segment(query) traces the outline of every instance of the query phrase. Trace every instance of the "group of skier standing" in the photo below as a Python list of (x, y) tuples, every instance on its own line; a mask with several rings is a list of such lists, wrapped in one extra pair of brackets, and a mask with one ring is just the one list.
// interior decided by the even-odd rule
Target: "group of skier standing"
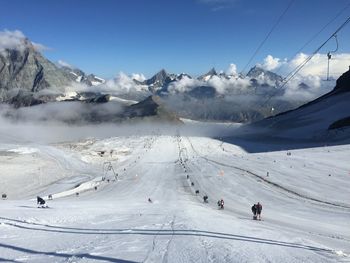
[(262, 205), (258, 202), (257, 204), (254, 204), (251, 208), (253, 215), (253, 219), (256, 220), (261, 220)]
[[(262, 206), (260, 202), (257, 203), (252, 205), (251, 209), (253, 214), (253, 219), (256, 220), (261, 220), (261, 218)], [(224, 200), (222, 199), (217, 201), (217, 206), (218, 204), (219, 209), (224, 209)], [(207, 201), (207, 197), (205, 201), (206, 203)]]

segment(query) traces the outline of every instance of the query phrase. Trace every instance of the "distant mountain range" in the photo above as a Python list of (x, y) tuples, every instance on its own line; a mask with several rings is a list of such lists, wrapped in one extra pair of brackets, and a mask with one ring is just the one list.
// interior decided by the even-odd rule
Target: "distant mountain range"
[[(150, 78), (143, 81), (130, 78), (126, 84), (117, 80), (110, 82), (91, 74), (86, 74), (80, 69), (64, 66), (59, 66), (51, 62), (35, 49), (29, 39), (23, 39), (23, 50), (6, 50), (0, 53), (0, 102), (11, 104), (16, 107), (31, 106), (49, 102), (66, 101), (77, 101), (87, 103), (106, 103), (112, 101), (120, 103), (125, 106), (129, 106), (131, 102), (140, 102), (150, 96), (157, 95), (165, 110), (181, 117), (202, 120), (212, 120), (244, 122), (256, 121), (275, 114), (295, 108), (306, 102), (305, 100), (291, 101), (283, 98), (284, 90), (278, 88), (282, 81), (282, 77), (270, 71), (265, 70), (257, 66), (253, 67), (245, 77), (235, 74), (228, 75), (222, 72), (218, 72), (213, 68), (196, 79), (185, 73), (179, 74), (172, 74), (163, 69)], [(310, 88), (305, 83), (299, 83), (300, 88), (306, 90)], [(69, 88), (77, 84), (81, 85), (81, 89), (76, 90)]]

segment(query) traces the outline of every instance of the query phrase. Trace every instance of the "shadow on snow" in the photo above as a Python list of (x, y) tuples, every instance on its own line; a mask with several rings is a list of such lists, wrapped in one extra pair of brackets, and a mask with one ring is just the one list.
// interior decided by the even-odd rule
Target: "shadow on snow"
[[(171, 229), (167, 230), (161, 229), (101, 229), (79, 228), (56, 226), (44, 224), (34, 223), (8, 218), (0, 217), (0, 219), (10, 221), (15, 223), (10, 223), (6, 222), (5, 224), (22, 229), (38, 231), (59, 233), (66, 234), (96, 235), (132, 235), (155, 236), (196, 236), (220, 239), (228, 240), (232, 240), (244, 242), (248, 242), (278, 246), (292, 248), (308, 250), (320, 252), (332, 253), (332, 250), (318, 247), (301, 244), (268, 239), (260, 238), (249, 236), (231, 234), (199, 230), (181, 230)], [(17, 223), (25, 224), (28, 226), (16, 224)], [(0, 246), (4, 247), (7, 245), (0, 244)], [(82, 256), (87, 257), (84, 253)], [(116, 263), (120, 261), (112, 261)], [(125, 262), (124, 260), (119, 262)]]
[[(131, 261), (124, 260), (108, 257), (93, 255), (86, 253), (70, 254), (66, 253), (50, 252), (39, 251), (20, 247), (6, 244), (0, 243), (0, 248), (2, 248), (14, 250), (25, 253), (39, 255), (53, 256), (56, 257), (69, 258), (73, 257), (82, 259), (83, 258), (90, 259), (98, 261), (116, 262), (119, 263), (133, 263), (135, 262)], [(21, 261), (10, 260), (6, 259), (6, 262), (19, 262)], [(2, 260), (0, 257), (0, 261)]]

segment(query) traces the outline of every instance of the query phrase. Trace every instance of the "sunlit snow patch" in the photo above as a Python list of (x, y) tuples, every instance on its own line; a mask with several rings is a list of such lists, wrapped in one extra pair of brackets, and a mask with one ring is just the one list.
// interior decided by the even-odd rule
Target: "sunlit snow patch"
[(21, 154), (30, 154), (39, 152), (39, 149), (27, 147), (18, 147), (20, 148), (12, 149), (8, 150), (8, 152), (13, 152)]
[(337, 254), (338, 256), (345, 257), (349, 257), (349, 255), (340, 250), (336, 251), (334, 251), (336, 255)]

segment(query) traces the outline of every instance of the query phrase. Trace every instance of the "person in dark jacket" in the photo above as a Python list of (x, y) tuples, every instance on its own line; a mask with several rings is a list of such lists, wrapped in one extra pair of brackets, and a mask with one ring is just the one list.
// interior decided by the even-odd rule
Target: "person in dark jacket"
[(208, 203), (208, 196), (206, 195), (204, 195), (203, 198), (204, 203)]
[(256, 221), (257, 217), (257, 204), (253, 204), (253, 206), (251, 208), (253, 215), (253, 219), (255, 219)]
[(258, 201), (257, 206), (257, 211), (256, 209), (257, 213), (257, 217), (260, 221), (261, 219), (262, 206)]
[(45, 200), (39, 196), (37, 196), (37, 205), (39, 205), (43, 207), (44, 205), (45, 207)]

